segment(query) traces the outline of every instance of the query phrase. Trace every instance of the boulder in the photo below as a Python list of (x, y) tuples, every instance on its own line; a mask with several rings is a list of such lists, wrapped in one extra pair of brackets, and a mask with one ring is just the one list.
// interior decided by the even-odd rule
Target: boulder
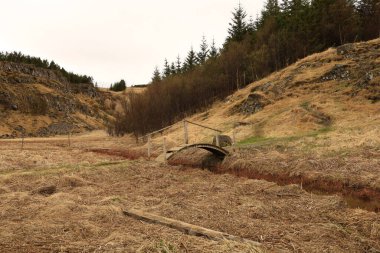
[(344, 56), (350, 53), (355, 49), (355, 45), (352, 43), (348, 43), (350, 44), (345, 44), (341, 46), (337, 47), (337, 54), (340, 55)]
[[(231, 146), (232, 144), (232, 140), (230, 136), (226, 135), (218, 135), (219, 139), (219, 146), (222, 147)], [(216, 135), (215, 137), (214, 135), (212, 144), (215, 145), (217, 144), (216, 139)]]
[(257, 112), (262, 110), (263, 108), (269, 104), (270, 104), (270, 101), (262, 95), (261, 95), (257, 93), (252, 93), (246, 98), (248, 99), (244, 100), (240, 105), (239, 104), (237, 110), (241, 113), (248, 115), (253, 114)]

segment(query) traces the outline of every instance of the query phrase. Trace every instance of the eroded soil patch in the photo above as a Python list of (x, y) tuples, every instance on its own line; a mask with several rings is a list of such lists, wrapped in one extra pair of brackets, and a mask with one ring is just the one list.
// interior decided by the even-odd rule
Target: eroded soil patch
[[(298, 184), (302, 188), (309, 192), (320, 195), (337, 194), (343, 197), (351, 208), (361, 208), (369, 211), (380, 212), (380, 192), (371, 188), (358, 186), (356, 187), (352, 187), (343, 182), (339, 181), (328, 180), (320, 178), (318, 179), (310, 178), (307, 176), (291, 176), (285, 173), (277, 174), (264, 174), (257, 171), (253, 168), (236, 168), (232, 169), (228, 169), (227, 172), (234, 175), (251, 179), (265, 180), (267, 181), (276, 183), (281, 186), (293, 184)], [(222, 174), (226, 172), (224, 169), (214, 169), (214, 173)]]
[[(360, 208), (374, 212), (380, 212), (380, 189), (376, 187), (376, 184), (370, 184), (376, 176), (377, 170), (380, 169), (380, 164), (375, 156), (359, 157), (351, 160), (347, 159), (315, 158), (309, 159), (305, 164), (305, 159), (275, 157), (270, 154), (251, 154), (243, 159), (241, 153), (236, 153), (223, 162), (214, 157), (208, 152), (193, 149), (176, 155), (168, 162), (172, 165), (180, 165), (206, 169), (218, 174), (229, 173), (241, 177), (252, 179), (265, 180), (283, 186), (292, 184), (296, 184), (307, 191), (319, 195), (328, 195), (337, 194), (343, 197), (351, 208)], [(332, 168), (336, 172), (329, 174), (323, 174), (323, 167), (328, 168)], [(353, 167), (357, 167), (357, 171), (353, 171)], [(300, 171), (301, 165), (304, 171)], [(372, 173), (372, 178), (368, 175)]]

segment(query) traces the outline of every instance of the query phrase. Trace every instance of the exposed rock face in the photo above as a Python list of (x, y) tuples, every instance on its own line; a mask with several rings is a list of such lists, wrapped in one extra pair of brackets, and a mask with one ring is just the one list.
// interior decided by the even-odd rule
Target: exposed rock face
[(347, 44), (346, 44), (338, 47), (337, 50), (337, 54), (339, 55), (346, 56), (350, 53), (355, 49), (355, 44), (351, 43)]
[(67, 80), (60, 72), (52, 70), (41, 68), (36, 67), (32, 65), (19, 63), (7, 62), (0, 62), (0, 83), (9, 84), (18, 84), (39, 83), (53, 89), (66, 90), (66, 92), (71, 92), (75, 94), (82, 93), (91, 96), (96, 96), (97, 94), (95, 87), (91, 84), (81, 83), (83, 84), (70, 84)]
[(257, 93), (251, 93), (247, 98), (247, 99), (243, 101), (244, 102), (236, 107), (237, 111), (243, 114), (250, 115), (262, 110), (263, 108), (269, 104), (270, 104), (270, 101), (262, 95), (261, 95)]
[(38, 137), (39, 136), (43, 136), (58, 135), (66, 134), (70, 133), (74, 128), (75, 130), (75, 125), (73, 124), (68, 123), (64, 122), (57, 122), (59, 123), (54, 123), (50, 125), (47, 127), (40, 128), (37, 132)]
[(2, 72), (2, 75), (0, 75), (0, 83), (11, 83), (9, 84), (17, 83), (32, 83), (44, 79), (49, 82), (68, 83), (66, 79), (59, 73), (55, 71), (47, 69), (42, 68), (38, 68), (32, 65), (26, 64), (17, 63), (9, 62), (0, 62), (0, 72)]
[[(104, 111), (104, 95), (96, 90), (93, 84), (83, 83), (76, 84), (68, 82), (66, 78), (58, 71), (40, 68), (27, 64), (7, 62), (0, 62), (0, 117), (1, 115), (0, 129), (10, 129), (6, 132), (0, 132), (0, 138), (7, 138), (18, 137), (22, 135), (33, 136), (48, 136), (52, 135), (96, 129), (104, 127), (104, 123), (110, 115)], [(38, 117), (44, 117), (50, 119), (45, 122), (39, 122)], [(38, 122), (30, 123), (31, 120), (25, 120), (25, 118), (36, 118)], [(17, 125), (12, 124), (15, 120)]]
[(349, 80), (350, 78), (350, 74), (349, 67), (350, 66), (346, 65), (337, 64), (333, 69), (324, 75), (321, 79), (321, 81), (338, 80)]

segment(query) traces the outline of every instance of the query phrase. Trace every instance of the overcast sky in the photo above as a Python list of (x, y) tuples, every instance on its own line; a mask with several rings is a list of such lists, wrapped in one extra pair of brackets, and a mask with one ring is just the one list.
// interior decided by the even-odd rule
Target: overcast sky
[[(91, 75), (102, 86), (125, 78), (128, 85), (148, 83), (151, 78), (154, 68), (157, 64), (161, 69), (165, 58), (173, 62), (179, 53), (182, 60), (192, 45), (197, 51), (203, 34), (210, 42), (214, 37), (218, 47), (222, 44), (227, 35), (228, 24), (232, 16), (231, 11), (238, 5), (238, 0), (62, 0), (0, 0), (1, 7), (0, 24), (0, 51), (19, 51), (30, 55), (53, 60), (67, 70), (77, 73)], [(264, 0), (240, 0), (249, 15), (255, 16), (260, 13)]]

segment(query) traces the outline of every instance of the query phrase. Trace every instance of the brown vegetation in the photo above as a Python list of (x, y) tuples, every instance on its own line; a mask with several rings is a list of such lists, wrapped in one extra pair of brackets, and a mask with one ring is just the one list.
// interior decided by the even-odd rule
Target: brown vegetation
[(0, 126), (0, 138), (11, 138), (25, 136), (49, 136), (59, 134), (66, 134), (70, 132), (81, 132), (99, 129), (104, 129), (107, 123), (111, 120), (118, 110), (121, 111), (121, 105), (125, 100), (125, 96), (120, 97), (112, 93), (102, 92), (96, 89), (92, 83), (71, 83), (59, 72), (22, 63), (1, 62), (0, 64), (0, 115), (1, 119)]
[[(209, 110), (189, 116), (189, 120), (223, 130), (223, 134), (232, 135), (234, 130), (238, 141), (238, 146), (230, 148), (232, 155), (226, 158), (222, 165), (205, 152), (190, 150), (173, 156), (169, 163), (177, 165), (182, 164), (189, 166), (214, 168), (218, 173), (229, 173), (250, 178), (269, 180), (283, 185), (294, 183), (301, 185), (308, 190), (331, 194), (337, 193), (353, 199), (357, 198), (364, 203), (352, 203), (352, 207), (360, 205), (372, 211), (378, 211), (380, 186), (379, 178), (380, 128), (380, 113), (378, 102), (369, 99), (369, 93), (373, 97), (378, 96), (380, 92), (376, 77), (379, 73), (379, 39), (370, 42), (347, 45), (343, 48), (331, 49), (323, 53), (312, 55), (287, 68), (250, 85), (222, 101), (216, 102)], [(190, 143), (205, 142), (211, 143), (214, 133), (191, 126), (189, 130)], [(177, 127), (164, 132), (170, 148), (183, 144), (183, 129)], [(163, 137), (154, 137), (153, 147), (160, 150)]]
[[(380, 248), (380, 220), (378, 214), (348, 207), (340, 196), (323, 196), (307, 193), (297, 185), (281, 186), (269, 182), (240, 178), (230, 175), (217, 175), (209, 171), (178, 166), (174, 167), (143, 160), (127, 161), (115, 161), (116, 156), (104, 155), (89, 151), (89, 147), (116, 149), (127, 148), (134, 144), (134, 140), (126, 137), (119, 139), (98, 134), (89, 136), (73, 136), (73, 147), (62, 146), (65, 138), (41, 139), (27, 143), (29, 148), (21, 152), (14, 152), (20, 146), (18, 141), (6, 141), (7, 145), (1, 145), (0, 156), (0, 226), (0, 252), (42, 252), (63, 251), (78, 252), (89, 251), (112, 252), (155, 252), (163, 249), (169, 252), (223, 252), (292, 251), (315, 252), (325, 251), (340, 252), (377, 252)], [(125, 216), (123, 210), (133, 208), (214, 230), (234, 235), (261, 243), (261, 250), (245, 242), (222, 241), (216, 242), (203, 238), (191, 236), (163, 226), (145, 223)], [(52, 151), (51, 155), (46, 152), (46, 148)]]
[[(248, 23), (245, 19), (247, 15), (240, 4), (235, 10), (228, 31), (229, 35), (219, 54), (216, 52), (208, 58), (207, 45), (203, 37), (201, 47), (200, 56), (197, 63), (194, 50), (190, 50), (183, 66), (172, 69), (165, 59), (164, 78), (161, 80), (159, 72), (156, 68), (152, 82), (143, 95), (133, 97), (116, 124), (125, 132), (142, 135), (172, 124), (177, 121), (206, 108), (216, 101), (222, 99), (250, 83), (282, 69), (311, 54), (325, 50), (329, 48), (343, 46), (338, 49), (338, 55), (347, 60), (340, 63), (322, 61), (303, 65), (306, 73), (322, 65), (332, 65), (328, 72), (318, 80), (309, 80), (302, 82), (291, 77), (287, 79), (281, 77), (282, 83), (274, 89), (270, 89), (278, 98), (292, 87), (323, 92), (324, 88), (317, 84), (334, 80), (347, 81), (344, 85), (353, 89), (346, 95), (355, 96), (365, 90), (366, 97), (372, 101), (378, 101), (378, 82), (373, 83), (373, 79), (377, 77), (377, 70), (372, 69), (371, 60), (376, 59), (376, 52), (373, 59), (368, 58), (368, 51), (362, 51), (354, 45), (348, 43), (378, 38), (380, 22), (378, 18), (380, 11), (379, 0), (370, 0), (308, 1), (290, 0), (283, 3), (276, 1), (267, 1), (261, 13), (256, 20)], [(366, 48), (372, 52), (378, 50), (377, 46), (369, 43)], [(361, 72), (351, 68), (358, 66), (362, 67)], [(250, 94), (254, 97), (263, 96), (259, 94)], [(262, 109), (260, 103), (257, 109)], [(257, 110), (247, 109), (248, 112)], [(269, 101), (265, 100), (264, 105)]]

